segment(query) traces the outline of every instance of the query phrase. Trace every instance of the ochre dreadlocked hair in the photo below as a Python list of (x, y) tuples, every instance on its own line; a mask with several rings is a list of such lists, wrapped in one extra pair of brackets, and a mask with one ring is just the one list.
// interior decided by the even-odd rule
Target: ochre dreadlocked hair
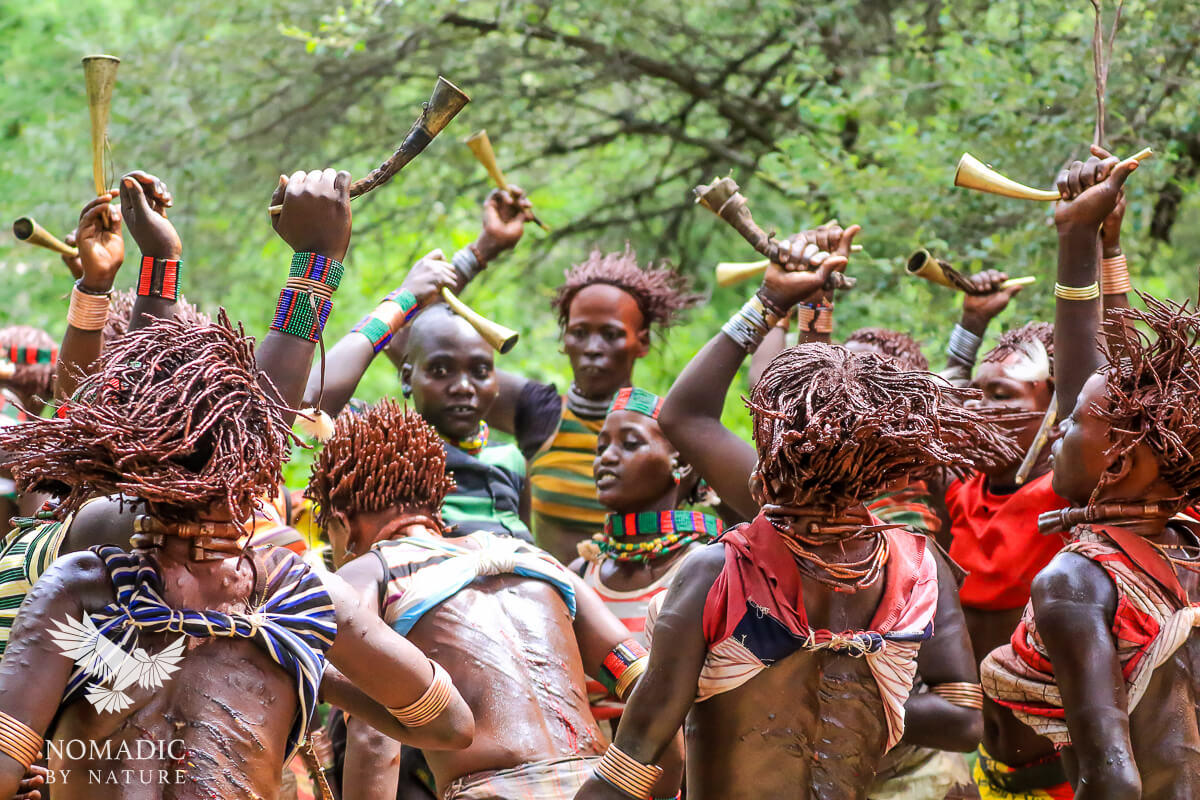
[(943, 468), (962, 473), (983, 464), (1007, 463), (1021, 455), (1001, 430), (961, 404), (965, 399), (980, 396), (977, 390), (954, 387), (931, 373), (903, 371), (892, 360), (873, 354), (853, 354), (841, 347), (809, 342), (783, 351), (765, 369), (746, 404), (752, 410), (759, 471), (770, 503), (809, 507), (839, 512), (877, 496), (887, 485), (899, 479), (927, 477)]
[(608, 284), (623, 290), (634, 298), (642, 314), (645, 329), (670, 326), (680, 312), (697, 304), (703, 296), (689, 292), (690, 284), (685, 276), (665, 266), (641, 268), (638, 264), (636, 254), (627, 242), (624, 252), (603, 253), (598, 249), (593, 250), (586, 261), (573, 267), (565, 272), (565, 282), (558, 290), (552, 304), (558, 315), (560, 326), (565, 327), (568, 319), (570, 304), (580, 290), (595, 284)]
[(984, 355), (983, 363), (993, 363), (1002, 361), (1014, 353), (1020, 353), (1032, 361), (1038, 361), (1040, 356), (1037, 350), (1037, 342), (1044, 348), (1048, 361), (1049, 376), (1054, 376), (1054, 324), (1046, 322), (1032, 321), (1019, 328), (1007, 331), (1000, 336), (994, 348)]
[(248, 518), (257, 497), (276, 492), (281, 481), (281, 466), (293, 439), (280, 407), (261, 387), (252, 341), (240, 328), (233, 329), (222, 310), (216, 324), (192, 325), (176, 320), (162, 320), (127, 334), (104, 350), (95, 373), (83, 381), (62, 418), (44, 419), (0, 429), (0, 448), (11, 454), (10, 468), (22, 491), (46, 491), (63, 497), (62, 512), (76, 511), (90, 497), (122, 493), (146, 500), (151, 514), (167, 524), (192, 521), (217, 509), (227, 510), (236, 522)]
[(445, 496), (455, 488), (455, 483), (445, 470), (445, 448), (436, 431), (417, 412), (408, 410), (391, 399), (385, 399), (361, 412), (343, 411), (336, 420), (334, 434), (324, 445), (314, 463), (305, 496), (316, 503), (318, 526), (326, 528), (331, 518), (349, 519), (360, 513), (396, 510), (398, 514), (426, 514), (441, 524), (440, 511)]
[[(1138, 292), (1147, 309), (1113, 309), (1104, 323), (1112, 357), (1107, 369), (1107, 408), (1093, 407), (1093, 412), (1109, 423), (1113, 443), (1107, 454), (1116, 457), (1112, 467), (1103, 475), (1093, 494), (1093, 502), (1102, 488), (1122, 478), (1132, 465), (1126, 456), (1137, 446), (1144, 443), (1156, 457), (1162, 478), (1181, 495), (1181, 506), (1200, 502), (1200, 408), (1195, 401), (1200, 390), (1200, 313), (1184, 304), (1160, 300)], [(1125, 323), (1126, 319), (1143, 324), (1151, 331), (1153, 338)]]
[[(126, 333), (131, 322), (133, 306), (137, 296), (134, 288), (112, 293), (110, 300), (110, 307), (108, 319), (102, 333), (105, 346)], [(190, 325), (203, 324), (211, 324), (211, 318), (202, 312), (180, 295), (173, 315)]]
[[(16, 364), (14, 374), (3, 381), (20, 394), (49, 401), (53, 398), (53, 384), (56, 366), (52, 363), (39, 363), (37, 364)], [(12, 347), (28, 348), (49, 350), (57, 348), (57, 342), (45, 331), (31, 326), (17, 325), (0, 328), (0, 359)]]
[(858, 342), (875, 348), (896, 360), (899, 366), (906, 371), (928, 371), (929, 364), (919, 345), (912, 337), (905, 333), (884, 328), (870, 327), (856, 330), (847, 337), (846, 343)]

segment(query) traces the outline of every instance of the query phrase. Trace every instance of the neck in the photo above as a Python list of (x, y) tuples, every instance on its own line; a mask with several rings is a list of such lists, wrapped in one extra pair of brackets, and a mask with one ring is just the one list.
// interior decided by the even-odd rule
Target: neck
[(594, 397), (585, 395), (573, 381), (567, 391), (567, 406), (573, 412), (582, 416), (597, 417), (604, 417), (607, 413), (608, 407), (616, 393), (614, 392), (604, 397)]

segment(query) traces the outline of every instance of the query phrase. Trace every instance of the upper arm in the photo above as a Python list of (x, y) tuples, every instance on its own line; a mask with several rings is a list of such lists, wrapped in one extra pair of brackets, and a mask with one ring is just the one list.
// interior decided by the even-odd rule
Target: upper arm
[(757, 454), (754, 448), (728, 429), (717, 419), (695, 416), (681, 421), (670, 435), (670, 440), (679, 452), (684, 462), (692, 466), (716, 492), (718, 496), (744, 520), (754, 519), (758, 512), (758, 504), (750, 493), (749, 480), (757, 464)]
[(584, 583), (575, 570), (571, 568), (570, 573), (576, 596), (576, 612), (574, 628), (585, 670), (591, 675), (599, 675), (601, 666), (605, 658), (614, 647), (632, 635), (624, 625), (607, 607), (594, 589)]
[(377, 730), (355, 715), (349, 715), (346, 720), (347, 737), (341, 796), (342, 800), (368, 800), (396, 797), (402, 744)]
[(1120, 663), (1111, 631), (1117, 600), (1116, 589), (1108, 575), (1092, 561), (1074, 553), (1061, 553), (1033, 580), (1032, 601), (1037, 630), (1054, 667), (1055, 678), (1061, 693), (1072, 744), (1079, 757), (1082, 778), (1102, 780), (1134, 764), (1129, 733), (1128, 700)]
[(938, 580), (938, 600), (935, 616), (933, 637), (922, 645), (918, 657), (918, 671), (926, 685), (954, 682), (978, 683), (978, 672), (971, 643), (958, 593), (958, 586), (950, 566), (933, 545), (927, 545), (927, 554), (936, 560)]
[(616, 738), (617, 746), (641, 763), (655, 763), (671, 743), (694, 702), (699, 678), (708, 651), (702, 627), (704, 605), (709, 591), (723, 568), (724, 560), (724, 545), (716, 544), (694, 550), (686, 556), (686, 562), (672, 580), (657, 616), (647, 669), (629, 697)]

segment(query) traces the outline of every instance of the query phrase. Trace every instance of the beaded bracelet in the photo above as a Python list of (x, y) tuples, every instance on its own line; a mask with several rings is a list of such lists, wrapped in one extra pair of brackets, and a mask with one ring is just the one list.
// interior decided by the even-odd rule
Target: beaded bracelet
[(75, 285), (72, 291), (67, 318), (68, 324), (80, 330), (89, 331), (98, 331), (103, 329), (107, 322), (110, 304), (109, 292), (101, 293), (92, 293), (81, 288), (80, 281), (76, 281)]
[(640, 763), (619, 749), (615, 744), (610, 744), (603, 757), (595, 766), (595, 774), (602, 780), (620, 791), (640, 800), (651, 800), (653, 787), (663, 773), (662, 768), (652, 764), (648, 765)]
[(337, 289), (344, 274), (344, 267), (342, 263), (319, 254), (310, 252), (296, 252), (293, 256), (289, 273), (289, 278), (297, 278), (328, 286), (331, 295)]
[(142, 256), (139, 277), (137, 287), (137, 296), (150, 297), (157, 297), (177, 303), (179, 296), (179, 273), (182, 262), (176, 259), (157, 258), (150, 256)]
[(421, 727), (432, 722), (448, 707), (453, 693), (453, 684), (449, 676), (438, 662), (431, 661), (435, 675), (426, 690), (418, 700), (406, 706), (388, 708), (389, 713), (403, 725), (412, 728)]
[(1100, 297), (1100, 291), (1098, 283), (1094, 282), (1088, 285), (1077, 287), (1066, 286), (1056, 281), (1054, 293), (1057, 298), (1065, 300), (1082, 301), (1087, 301), (1096, 299)]
[(833, 327), (833, 303), (818, 302), (816, 303), (800, 303), (797, 309), (797, 316), (798, 330), (825, 334), (832, 333)]
[(981, 337), (966, 329), (960, 324), (956, 324), (951, 333), (947, 346), (947, 353), (961, 363), (973, 366), (976, 362), (978, 351), (983, 341)]
[(290, 288), (284, 288), (281, 292), (271, 329), (317, 342), (325, 326), (333, 304), (329, 299)]
[(1103, 295), (1125, 294), (1132, 291), (1132, 287), (1125, 254), (1122, 254), (1111, 258), (1103, 258), (1101, 264), (1101, 283)]
[(53, 346), (49, 348), (23, 347), (15, 344), (4, 350), (0, 355), (14, 365), (55, 364), (57, 359), (57, 347)]
[(611, 692), (620, 699), (624, 699), (629, 688), (644, 671), (648, 658), (648, 651), (635, 639), (629, 638), (616, 645), (604, 659), (597, 679)]
[(406, 289), (401, 288), (390, 292), (373, 311), (362, 319), (352, 328), (351, 333), (361, 333), (371, 342), (374, 353), (378, 354), (387, 346), (395, 332), (409, 323), (419, 309), (419, 304), (412, 292)]

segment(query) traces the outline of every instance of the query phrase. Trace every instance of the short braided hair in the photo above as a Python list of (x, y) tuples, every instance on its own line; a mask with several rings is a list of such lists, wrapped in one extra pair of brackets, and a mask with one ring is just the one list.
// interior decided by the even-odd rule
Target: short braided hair
[[(55, 364), (51, 363), (15, 364), (14, 374), (3, 381), (17, 392), (23, 395), (49, 401), (53, 399), (53, 388), (55, 373)], [(36, 327), (21, 325), (0, 328), (0, 351), (8, 351), (11, 347), (52, 350), (57, 348), (57, 342), (45, 331)], [(0, 352), (0, 358), (5, 354)]]
[(870, 346), (895, 359), (902, 369), (910, 371), (929, 371), (929, 362), (922, 352), (920, 346), (912, 337), (905, 333), (880, 327), (868, 327), (855, 330), (846, 339), (846, 343), (857, 342)]

